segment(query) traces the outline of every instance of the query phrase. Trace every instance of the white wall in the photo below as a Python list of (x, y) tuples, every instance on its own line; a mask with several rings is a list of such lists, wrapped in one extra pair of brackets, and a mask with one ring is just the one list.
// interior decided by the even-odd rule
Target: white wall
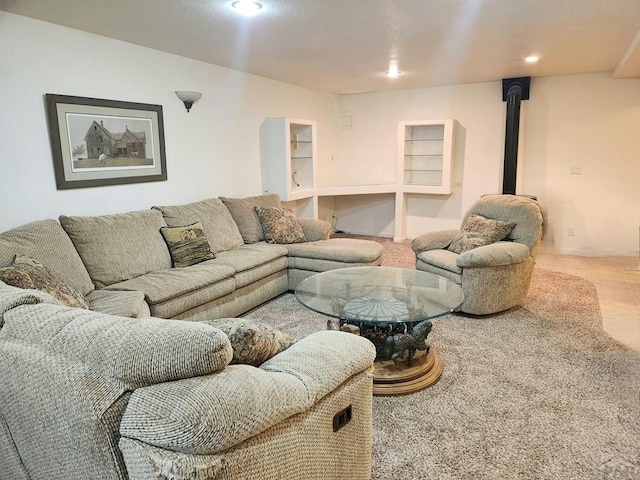
[[(150, 208), (154, 204), (179, 204), (222, 195), (241, 196), (260, 194), (259, 128), (265, 117), (287, 116), (318, 121), (319, 160), (335, 151), (335, 99), (323, 93), (259, 77), (7, 13), (0, 11), (0, 227), (0, 232), (33, 220), (69, 215), (96, 215)], [(163, 105), (168, 181), (56, 191), (44, 101), (46, 93), (110, 99)], [(174, 94), (174, 90), (195, 90), (203, 92), (202, 98), (188, 113)]]
[[(522, 102), (517, 193), (536, 195), (544, 209), (547, 223), (544, 245), (553, 251), (591, 255), (622, 254), (638, 255), (640, 213), (640, 79), (613, 80), (609, 74), (586, 75), (532, 79), (530, 100)], [(462, 126), (463, 155), (457, 169), (457, 181), (462, 184), (451, 196), (431, 196), (413, 195), (408, 200), (407, 234), (411, 238), (422, 232), (457, 227), (463, 214), (478, 197), (485, 193), (501, 193), (506, 105), (502, 100), (501, 81), (481, 84), (377, 93), (341, 97), (340, 110), (353, 115), (353, 129), (339, 131), (339, 156), (333, 160), (334, 177), (326, 181), (342, 185), (360, 183), (382, 184), (395, 182), (396, 142), (396, 121), (456, 118)], [(339, 197), (336, 212), (341, 229), (362, 233), (382, 233), (389, 236), (393, 235), (393, 224), (389, 225), (381, 232), (366, 232), (372, 223), (369, 217), (355, 218), (351, 213), (356, 198)], [(370, 216), (387, 216), (394, 199), (387, 196)], [(582, 175), (570, 175), (570, 165), (581, 165)], [(567, 236), (567, 227), (575, 228), (575, 236)]]
[[(534, 79), (531, 98), (523, 116), (524, 125), (522, 179), (523, 190), (536, 193), (547, 211), (546, 245), (566, 253), (587, 254), (639, 254), (640, 226), (640, 79), (614, 80), (607, 74)], [(582, 172), (579, 176), (570, 173), (572, 164), (581, 167)], [(567, 236), (569, 226), (575, 228), (575, 236)]]
[[(414, 236), (424, 231), (457, 227), (464, 212), (481, 194), (500, 192), (504, 139), (505, 105), (501, 99), (501, 82), (337, 97), (3, 12), (0, 16), (0, 232), (29, 221), (61, 215), (95, 215), (148, 208), (155, 204), (178, 204), (221, 195), (242, 196), (261, 193), (258, 128), (266, 116), (287, 116), (318, 121), (319, 186), (395, 183), (396, 121), (456, 118), (461, 123), (462, 161), (457, 167), (459, 186), (451, 196), (413, 196), (408, 199), (408, 236)], [(640, 79), (614, 80), (607, 74), (532, 79), (531, 100), (522, 103), (520, 158), (518, 192), (537, 195), (547, 214), (546, 245), (559, 252), (586, 254), (638, 254), (640, 213)], [(51, 93), (160, 104), (164, 110), (168, 181), (164, 182), (56, 191), (44, 104), (45, 93)], [(360, 233), (393, 235), (393, 195), (335, 198), (338, 228)], [(203, 91), (202, 98), (188, 114), (173, 92), (180, 89)], [(338, 129), (340, 111), (353, 114), (353, 129)], [(570, 165), (582, 165), (582, 175), (569, 175)], [(332, 199), (324, 199), (325, 210), (334, 208)], [(568, 226), (575, 228), (575, 237), (566, 236)]]

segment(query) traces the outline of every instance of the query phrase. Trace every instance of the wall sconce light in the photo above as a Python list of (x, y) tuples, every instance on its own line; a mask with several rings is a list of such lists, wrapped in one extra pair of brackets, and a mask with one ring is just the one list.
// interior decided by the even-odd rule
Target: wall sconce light
[(176, 91), (176, 96), (183, 102), (187, 112), (189, 112), (193, 104), (201, 98), (202, 94), (201, 92), (189, 91)]

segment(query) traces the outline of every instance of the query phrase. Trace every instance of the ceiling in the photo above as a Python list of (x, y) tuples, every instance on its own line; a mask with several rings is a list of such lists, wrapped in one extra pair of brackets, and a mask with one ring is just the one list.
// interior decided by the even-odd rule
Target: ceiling
[[(0, 9), (14, 13), (285, 82), (328, 92), (344, 94), (485, 82), (520, 76), (538, 77), (612, 71), (615, 78), (640, 78), (640, 0), (261, 0), (264, 8), (255, 16), (243, 17), (232, 11), (227, 0), (0, 0)], [(397, 62), (401, 75), (394, 79), (384, 76), (391, 62)], [(523, 57), (535, 53), (541, 57), (535, 65), (524, 64)]]

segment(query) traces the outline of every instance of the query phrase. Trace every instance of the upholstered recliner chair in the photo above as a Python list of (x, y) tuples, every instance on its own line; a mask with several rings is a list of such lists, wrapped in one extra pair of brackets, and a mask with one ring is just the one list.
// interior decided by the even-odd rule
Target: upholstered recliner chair
[(471, 207), (462, 220), (461, 230), (449, 230), (425, 233), (412, 240), (412, 248), (416, 255), (416, 268), (445, 277), (461, 285), (466, 297), (459, 311), (475, 315), (484, 315), (501, 311), (520, 305), (528, 290), (534, 267), (537, 247), (542, 237), (543, 216), (537, 201), (528, 197), (512, 195), (487, 195), (482, 197)]

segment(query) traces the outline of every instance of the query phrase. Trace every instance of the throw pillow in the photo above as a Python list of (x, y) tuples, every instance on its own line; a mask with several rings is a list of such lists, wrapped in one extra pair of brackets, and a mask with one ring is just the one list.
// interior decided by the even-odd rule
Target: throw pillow
[(202, 322), (221, 330), (227, 335), (233, 350), (233, 358), (229, 364), (245, 364), (258, 366), (277, 354), (283, 351), (295, 343), (295, 338), (288, 334), (274, 329), (268, 325), (241, 318), (222, 318), (224, 319), (208, 320)]
[(478, 214), (473, 213), (469, 217), (462, 228), (460, 233), (455, 237), (447, 249), (456, 253), (460, 254), (477, 247), (488, 245), (504, 239), (509, 235), (516, 224), (513, 222), (508, 222), (491, 219), (486, 218)]
[(167, 244), (172, 259), (173, 267), (180, 268), (196, 264), (214, 258), (214, 254), (212, 253), (202, 225), (199, 221), (190, 225), (175, 227), (162, 227), (160, 231)]
[(306, 238), (303, 230), (292, 211), (288, 208), (276, 207), (254, 207), (262, 226), (267, 243), (288, 244), (306, 242)]
[(61, 280), (56, 278), (38, 261), (29, 257), (21, 255), (16, 255), (13, 259), (11, 265), (0, 268), (0, 280), (9, 285), (23, 289), (34, 289), (42, 291), (51, 295), (57, 299), (63, 304), (70, 307), (87, 309), (90, 307), (84, 297), (70, 287)]

